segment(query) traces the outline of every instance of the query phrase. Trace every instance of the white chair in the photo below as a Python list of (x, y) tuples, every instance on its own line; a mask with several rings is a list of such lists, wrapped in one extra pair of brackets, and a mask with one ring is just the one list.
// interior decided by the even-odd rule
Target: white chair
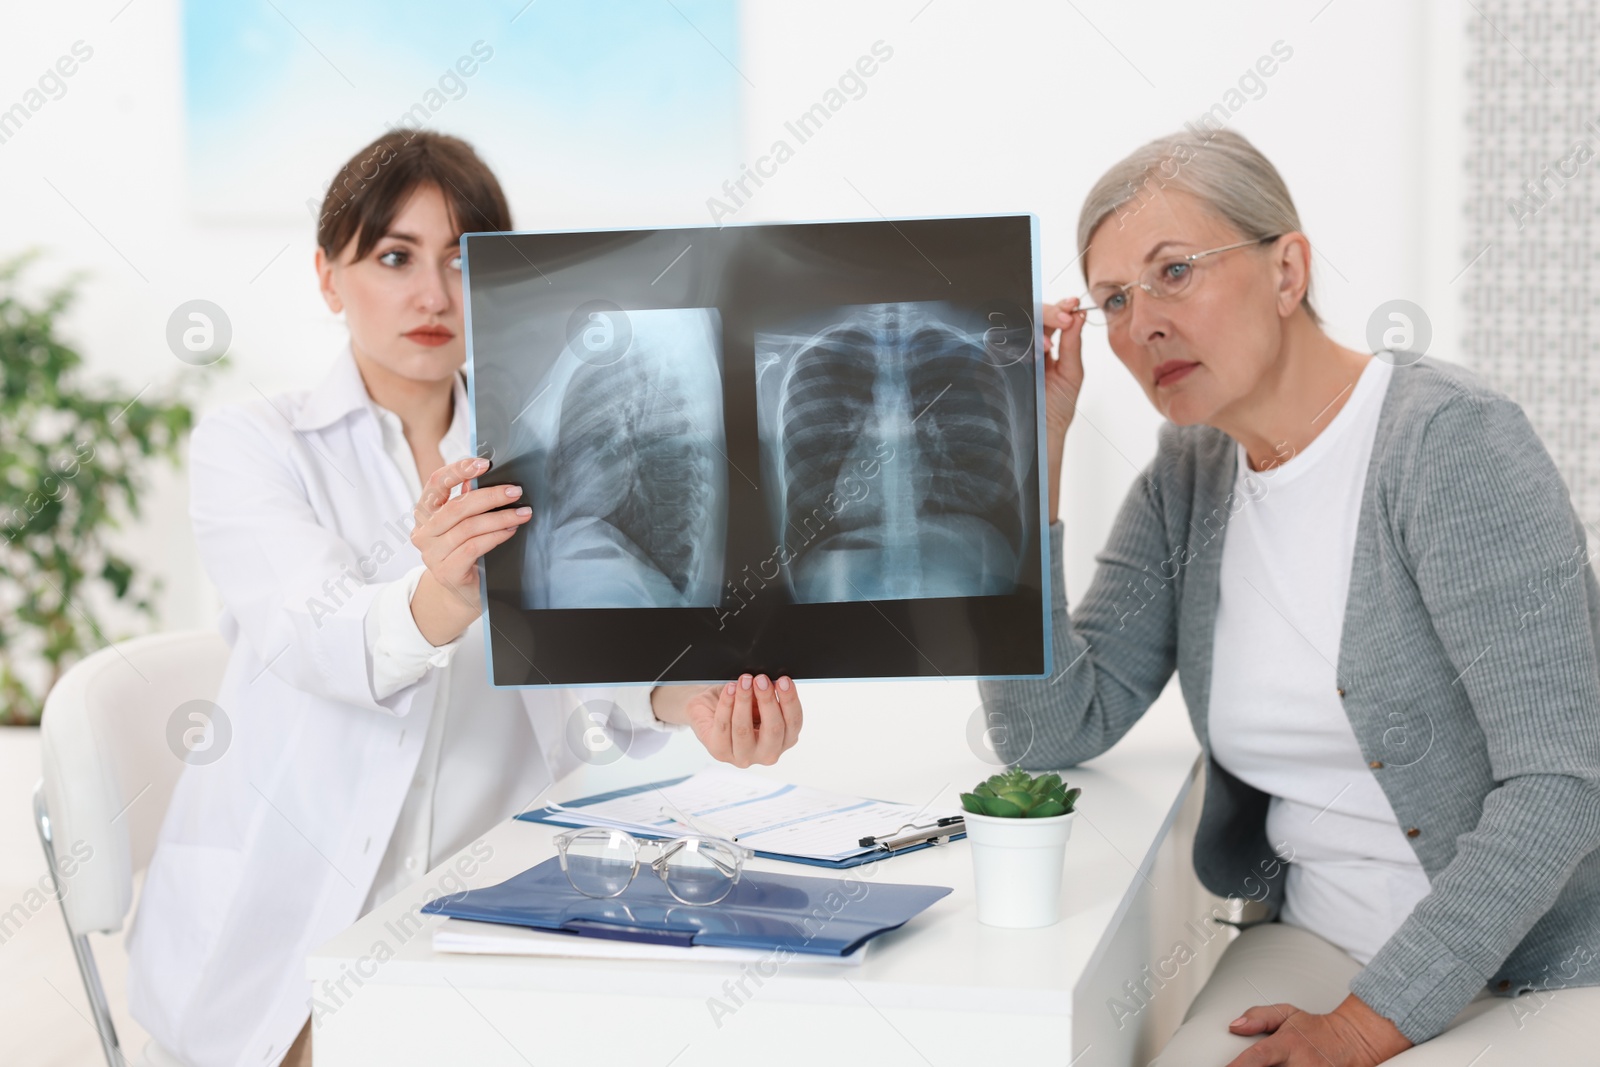
[[(147, 636), (99, 650), (67, 671), (47, 696), (41, 726), (42, 778), (34, 792), (35, 820), (109, 1067), (126, 1067), (88, 937), (90, 933), (120, 931), (131, 907), (134, 874), (148, 866), (173, 788), (186, 763), (168, 738), (192, 727), (188, 720), (171, 728), (175, 710), (191, 700), (215, 700), (230, 650), (219, 633), (199, 630)], [(181, 1062), (151, 1041), (144, 1049), (145, 1062), (160, 1067)]]

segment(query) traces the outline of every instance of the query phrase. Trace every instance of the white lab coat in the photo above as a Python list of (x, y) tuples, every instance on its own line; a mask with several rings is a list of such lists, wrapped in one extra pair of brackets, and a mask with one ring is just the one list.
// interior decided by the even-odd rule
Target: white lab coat
[[(347, 347), (318, 387), (217, 410), (202, 420), (190, 438), (191, 510), (200, 556), (225, 605), (218, 624), (233, 648), (217, 702), (232, 734), (220, 760), (185, 766), (164, 822), (129, 936), (131, 1013), (165, 1049), (198, 1067), (275, 1064), (310, 1014), (306, 955), (357, 919), (417, 768), (440, 676), (436, 668), (383, 700), (375, 696), (364, 616), (378, 594), (421, 563), (410, 538), (414, 501), (396, 462), (385, 451), (373, 405)], [(519, 690), (541, 755), (554, 781), (577, 767), (580, 758), (563, 736), (569, 718), (583, 702), (602, 696), (622, 707), (629, 721), (609, 727), (633, 758), (657, 752), (671, 734), (651, 713), (648, 686), (607, 689)]]

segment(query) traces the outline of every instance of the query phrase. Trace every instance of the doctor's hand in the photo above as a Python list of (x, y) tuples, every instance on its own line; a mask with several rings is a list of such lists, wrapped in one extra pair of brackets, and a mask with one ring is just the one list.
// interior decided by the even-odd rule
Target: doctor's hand
[(755, 764), (770, 765), (797, 742), (804, 717), (796, 686), (786, 675), (773, 682), (768, 676), (746, 674), (735, 680), (719, 686), (661, 686), (652, 691), (651, 701), (656, 717), (663, 721), (689, 724), (704, 747), (715, 758), (742, 768)]
[(1253, 1006), (1229, 1025), (1230, 1032), (1243, 1036), (1270, 1034), (1232, 1060), (1226, 1067), (1270, 1067), (1274, 1065), (1305, 1067), (1373, 1067), (1412, 1047), (1412, 1042), (1403, 1035), (1391, 1020), (1381, 1015), (1352, 993), (1331, 1012), (1323, 1015), (1305, 1012), (1288, 1003)]
[(1065, 437), (1073, 418), (1084, 375), (1081, 357), (1081, 343), (1085, 314), (1077, 311), (1079, 298), (1072, 297), (1041, 306), (1042, 346), (1045, 372), (1046, 422), (1049, 498), (1049, 521), (1058, 519), (1060, 475)]
[[(470, 489), (463, 484), (487, 470), (488, 462), (480, 458), (469, 458), (441, 466), (430, 476), (415, 510), (415, 525), (410, 537), (427, 567), (410, 602), (419, 631), (436, 647), (456, 639), (482, 612), (477, 562), (487, 551), (509, 539), (517, 528), (531, 519), (530, 507), (504, 507), (521, 496), (521, 487), (501, 485)], [(460, 484), (462, 492), (452, 499), (450, 493)]]

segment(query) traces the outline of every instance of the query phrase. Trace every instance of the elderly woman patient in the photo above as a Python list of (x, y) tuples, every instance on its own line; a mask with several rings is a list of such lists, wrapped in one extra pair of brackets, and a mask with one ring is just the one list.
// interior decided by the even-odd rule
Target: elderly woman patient
[(1325, 335), (1310, 300), (1311, 247), (1278, 171), (1241, 136), (1173, 135), (1146, 145), (1110, 169), (1086, 198), (1077, 237), (1088, 294), (1044, 308), (1052, 552), (1062, 558), (1057, 496), (1061, 456), (1082, 381), (1081, 332), (1104, 327), (1111, 348), (1165, 418), (1156, 455), (1124, 500), (1090, 586), (1070, 614), (1060, 567), (1051, 578), (1055, 663), (1069, 666), (1057, 680), (981, 682), (991, 714), (1032, 720), (1032, 746), (1001, 755), (1028, 768), (1058, 768), (1090, 759), (1116, 744), (1155, 700), (1175, 670), (1208, 764), (1203, 812), (1193, 857), (1201, 883), (1220, 896), (1261, 898), (1263, 918), (1245, 922), (1156, 1061), (1160, 1066), (1600, 1064), (1600, 588), (1588, 563), (1585, 532), (1552, 461), (1519, 406), (1463, 369), (1409, 352), (1357, 353)]

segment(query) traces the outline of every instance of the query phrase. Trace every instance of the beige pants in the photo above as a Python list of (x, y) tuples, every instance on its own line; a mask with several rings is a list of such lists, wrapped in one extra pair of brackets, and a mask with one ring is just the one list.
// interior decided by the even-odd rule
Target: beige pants
[(311, 1067), (312, 1063), (311, 1034), (311, 1023), (309, 1019), (290, 1047), (285, 1057), (280, 1063), (280, 1067)]
[[(1261, 1037), (1243, 1037), (1228, 1032), (1228, 1023), (1252, 1006), (1286, 1002), (1312, 1013), (1328, 1013), (1348, 995), (1348, 984), (1362, 966), (1337, 947), (1305, 929), (1274, 921), (1248, 928), (1227, 946), (1212, 976), (1195, 997), (1181, 1026), (1149, 1067), (1223, 1067)], [(1593, 1063), (1600, 1048), (1600, 987), (1589, 986), (1531, 992), (1516, 998), (1497, 997), (1483, 989), (1452, 1021), (1445, 1031), (1385, 1062), (1385, 1067), (1512, 1067)]]

